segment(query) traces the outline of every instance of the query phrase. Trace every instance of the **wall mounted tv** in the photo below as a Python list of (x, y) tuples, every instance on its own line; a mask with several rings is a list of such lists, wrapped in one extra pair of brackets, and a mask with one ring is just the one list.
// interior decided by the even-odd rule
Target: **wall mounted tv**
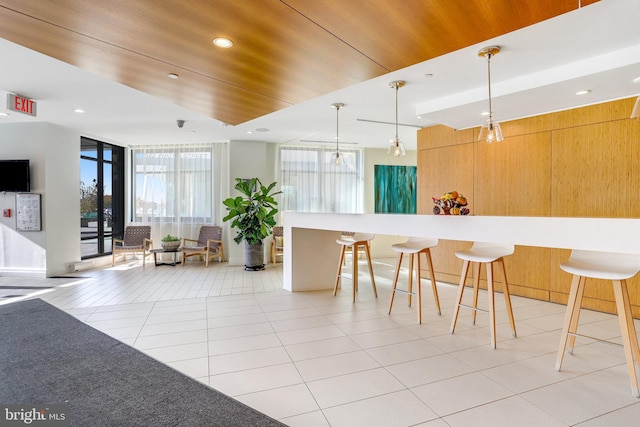
[(30, 192), (30, 179), (29, 160), (0, 160), (0, 192)]

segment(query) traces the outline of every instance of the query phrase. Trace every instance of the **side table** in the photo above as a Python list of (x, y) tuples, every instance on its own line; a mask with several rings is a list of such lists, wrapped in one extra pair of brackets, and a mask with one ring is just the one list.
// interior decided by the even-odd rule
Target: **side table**
[[(174, 266), (177, 264), (181, 263), (181, 258), (178, 254), (182, 253), (182, 248), (178, 248), (175, 250), (167, 250), (160, 248), (162, 249), (152, 249), (151, 251), (153, 254), (154, 259), (154, 263), (156, 266), (163, 265), (169, 265)], [(156, 259), (158, 254), (173, 254), (173, 262), (160, 262)]]

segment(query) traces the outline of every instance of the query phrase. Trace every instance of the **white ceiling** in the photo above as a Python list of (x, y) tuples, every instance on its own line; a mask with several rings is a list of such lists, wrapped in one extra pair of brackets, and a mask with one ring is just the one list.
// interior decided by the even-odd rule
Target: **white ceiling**
[[(399, 90), (399, 136), (408, 149), (416, 149), (416, 128), (438, 124), (442, 124), (458, 129), (480, 126), (487, 119), (480, 114), (488, 109), (487, 92), (487, 61), (477, 56), (478, 49), (490, 45), (499, 45), (503, 50), (491, 60), (492, 88), (494, 119), (503, 121), (639, 95), (640, 85), (632, 81), (640, 75), (640, 0), (603, 0), (597, 3), (538, 24), (302, 103), (236, 126), (226, 126), (218, 121), (111, 81), (1, 39), (0, 44), (0, 97), (13, 93), (36, 100), (38, 109), (36, 118), (13, 112), (8, 117), (0, 116), (0, 123), (44, 121), (75, 129), (86, 136), (123, 145), (166, 143), (245, 141), (265, 141), (275, 143), (297, 143), (302, 140), (335, 143), (336, 115), (331, 103), (342, 102), (346, 105), (340, 111), (340, 141), (357, 143), (357, 146), (384, 148), (395, 135), (395, 91), (387, 85), (394, 80), (405, 80), (407, 85)], [(577, 96), (575, 92), (582, 89), (592, 90), (587, 95)], [(182, 129), (177, 128), (176, 119), (187, 121)], [(86, 114), (73, 113), (74, 108), (83, 108)], [(340, 73), (340, 64), (335, 64), (336, 73)], [(3, 104), (0, 111), (8, 112)]]

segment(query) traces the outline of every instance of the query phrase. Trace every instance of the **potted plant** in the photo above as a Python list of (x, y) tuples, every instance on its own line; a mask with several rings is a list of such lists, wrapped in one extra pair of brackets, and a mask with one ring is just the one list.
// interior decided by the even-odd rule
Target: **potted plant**
[(222, 202), (229, 213), (223, 218), (224, 222), (232, 220), (231, 227), (239, 230), (234, 240), (237, 244), (245, 240), (245, 270), (264, 270), (264, 259), (263, 240), (270, 235), (276, 222), (275, 216), (278, 211), (276, 207), (277, 203), (274, 196), (282, 192), (272, 192), (276, 185), (276, 181), (265, 187), (258, 178), (245, 179), (236, 178), (235, 189), (242, 195), (228, 198)]
[(162, 248), (166, 251), (175, 251), (179, 248), (180, 244), (180, 238), (169, 234), (167, 234), (167, 235), (161, 238), (161, 244)]

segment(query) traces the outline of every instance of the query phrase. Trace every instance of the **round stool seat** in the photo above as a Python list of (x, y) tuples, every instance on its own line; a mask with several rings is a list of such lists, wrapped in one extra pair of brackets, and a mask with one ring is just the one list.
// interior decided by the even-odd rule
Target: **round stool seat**
[(353, 304), (356, 300), (356, 293), (358, 290), (358, 253), (362, 248), (366, 255), (371, 282), (375, 297), (378, 298), (371, 258), (370, 247), (370, 241), (375, 238), (375, 234), (369, 233), (343, 232), (340, 238), (335, 241), (342, 246), (340, 254), (333, 295), (336, 296), (339, 285), (340, 286), (342, 274), (342, 266), (345, 259), (345, 254), (348, 249), (352, 255), (352, 273), (351, 278), (353, 285)]
[(456, 251), (455, 253), (456, 257), (467, 261), (474, 262), (487, 263), (495, 261), (505, 256), (513, 254), (515, 249), (513, 244), (503, 244), (491, 243), (475, 242), (471, 248), (464, 250)]
[[(411, 308), (412, 295), (416, 295), (418, 302), (418, 323), (422, 324), (422, 304), (421, 281), (421, 255), (424, 254), (426, 259), (431, 279), (432, 288), (438, 316), (441, 312), (436, 281), (430, 249), (438, 245), (439, 240), (434, 238), (410, 237), (405, 242), (397, 243), (391, 246), (392, 250), (398, 253), (398, 258), (393, 281), (388, 313), (391, 314), (394, 298), (396, 292), (406, 293), (408, 296), (408, 304)], [(409, 254), (410, 258), (409, 267), (408, 287), (406, 290), (397, 288), (402, 261), (404, 254)], [(414, 269), (417, 283), (417, 289), (415, 293), (413, 290), (413, 281)], [(414, 260), (417, 255), (417, 265), (414, 264)]]
[[(514, 316), (511, 303), (507, 276), (503, 258), (514, 253), (515, 248), (513, 244), (474, 242), (471, 248), (454, 252), (456, 256), (464, 261), (460, 278), (457, 297), (450, 331), (454, 334), (460, 307), (472, 309), (472, 320), (475, 325), (477, 311), (488, 311), (490, 322), (491, 347), (496, 349), (496, 326), (494, 292), (494, 281), (493, 262), (497, 263), (501, 268), (504, 280), (503, 291), (508, 317), (514, 337), (517, 336)], [(489, 302), (489, 310), (479, 309), (477, 305), (481, 270), (483, 263), (486, 267), (487, 285), (487, 291)], [(470, 263), (477, 263), (477, 269), (474, 273), (473, 282), (473, 297), (471, 305), (462, 304), (463, 296)]]
[(574, 275), (593, 278), (609, 280), (623, 280), (628, 279), (636, 275), (640, 270), (640, 256), (632, 254), (609, 253), (588, 251), (573, 250), (569, 260), (560, 264), (560, 268), (565, 271)]
[[(640, 362), (640, 346), (638, 342), (629, 296), (629, 292), (626, 280), (635, 276), (640, 270), (640, 255), (630, 254), (577, 250), (573, 250), (568, 260), (560, 264), (561, 269), (573, 275), (568, 299), (567, 306), (556, 363), (556, 370), (560, 371), (568, 342), (571, 354), (573, 353), (576, 337), (581, 336), (592, 337), (578, 333), (579, 320), (586, 280), (590, 278), (609, 280), (612, 284), (616, 307), (630, 383), (633, 396), (640, 397), (640, 389), (635, 365)], [(606, 342), (612, 341), (600, 340)]]
[(426, 249), (435, 247), (439, 244), (439, 240), (434, 238), (409, 238), (406, 242), (398, 243), (392, 245), (391, 247), (395, 252), (408, 253), (418, 253)]
[(373, 240), (375, 238), (375, 234), (367, 233), (355, 233), (351, 236), (344, 236), (336, 240), (337, 243), (344, 246), (350, 247), (357, 243), (366, 242)]

